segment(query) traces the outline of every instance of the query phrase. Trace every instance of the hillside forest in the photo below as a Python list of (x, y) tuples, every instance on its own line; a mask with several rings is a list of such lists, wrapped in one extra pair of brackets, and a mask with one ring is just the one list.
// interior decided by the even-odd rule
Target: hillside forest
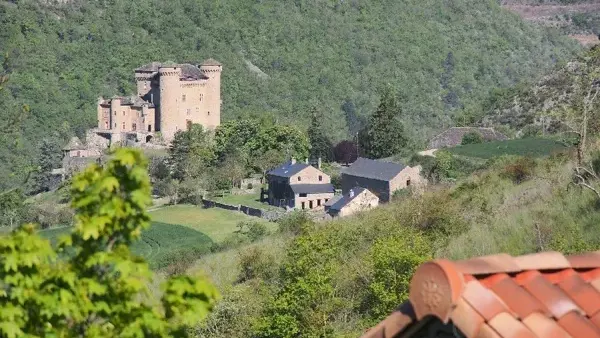
[(133, 92), (133, 69), (152, 61), (199, 62), (211, 56), (224, 64), (222, 92), (224, 119), (232, 119), (247, 113), (275, 115), (280, 122), (293, 124), (304, 130), (309, 124), (312, 108), (317, 107), (323, 111), (322, 123), (335, 142), (355, 136), (378, 105), (380, 88), (389, 83), (400, 95), (401, 119), (417, 145), (439, 129), (454, 124), (452, 118), (463, 109), (479, 110), (480, 103), (493, 88), (507, 88), (524, 79), (536, 78), (543, 70), (574, 55), (580, 49), (576, 43), (556, 31), (541, 29), (528, 24), (492, 0), (474, 2), (465, 0), (341, 1), (312, 0), (199, 2), (194, 0), (164, 1), (127, 0), (61, 1), (18, 0), (0, 2), (0, 73), (2, 78), (0, 104), (2, 139), (0, 143), (0, 188), (20, 186), (38, 166), (33, 161), (41, 151), (41, 142), (44, 137), (66, 142), (73, 135), (83, 136), (86, 129), (95, 126), (95, 106), (99, 96), (126, 95)]

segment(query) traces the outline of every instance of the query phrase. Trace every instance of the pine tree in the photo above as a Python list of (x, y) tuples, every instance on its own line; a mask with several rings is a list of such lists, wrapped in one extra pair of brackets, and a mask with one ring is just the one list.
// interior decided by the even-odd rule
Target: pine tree
[(367, 157), (374, 158), (382, 158), (391, 156), (400, 152), (408, 143), (403, 124), (399, 119), (402, 113), (393, 90), (387, 85), (382, 91), (380, 103), (377, 109), (371, 117), (368, 125), (360, 135), (360, 139), (361, 150)]
[(332, 151), (333, 145), (331, 141), (327, 136), (322, 126), (322, 122), (323, 116), (316, 108), (313, 108), (312, 113), (311, 119), (311, 123), (307, 132), (311, 148), (310, 155), (313, 158), (321, 158), (326, 161), (331, 161), (333, 158), (333, 153)]

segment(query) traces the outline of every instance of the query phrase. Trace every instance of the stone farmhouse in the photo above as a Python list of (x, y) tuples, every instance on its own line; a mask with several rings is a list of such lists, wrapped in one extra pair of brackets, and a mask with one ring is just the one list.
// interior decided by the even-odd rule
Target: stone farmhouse
[(379, 202), (379, 198), (368, 189), (360, 187), (356, 187), (349, 190), (347, 194), (335, 196), (335, 197), (326, 203), (325, 208), (326, 212), (333, 217), (344, 217), (360, 211), (364, 211), (378, 206)]
[(294, 159), (273, 169), (267, 173), (268, 191), (268, 203), (272, 205), (286, 208), (307, 210), (318, 209), (324, 209), (324, 204), (334, 197), (334, 188), (331, 182), (330, 176), (323, 173), (320, 169), (308, 164), (308, 160), (304, 163), (300, 163)]
[(465, 134), (472, 132), (479, 133), (485, 141), (505, 140), (509, 139), (506, 136), (496, 131), (492, 128), (474, 127), (453, 127), (439, 134), (431, 139), (428, 145), (428, 149), (437, 149), (450, 147), (454, 147), (460, 145)]
[(342, 181), (342, 191), (344, 195), (348, 195), (351, 190), (360, 187), (368, 189), (379, 198), (380, 202), (384, 203), (390, 201), (393, 193), (397, 190), (402, 189), (415, 184), (423, 184), (424, 182), (420, 175), (421, 166), (412, 167), (401, 164), (375, 160), (364, 158), (359, 158), (350, 166), (342, 171), (341, 179)]
[(141, 143), (149, 143), (160, 133), (162, 140), (169, 144), (178, 130), (184, 130), (194, 124), (200, 124), (208, 129), (214, 129), (220, 124), (221, 104), (221, 75), (222, 65), (213, 59), (209, 59), (198, 65), (190, 64), (162, 64), (158, 62), (154, 62), (135, 69), (135, 78), (137, 85), (137, 93), (129, 97), (100, 98), (97, 107), (97, 128), (92, 131), (99, 136), (107, 140), (107, 144), (132, 140)]

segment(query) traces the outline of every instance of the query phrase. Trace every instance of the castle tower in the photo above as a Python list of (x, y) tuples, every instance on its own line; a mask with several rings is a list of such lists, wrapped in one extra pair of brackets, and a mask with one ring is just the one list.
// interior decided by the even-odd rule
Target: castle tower
[(158, 119), (160, 121), (158, 125), (161, 128), (157, 131), (160, 131), (164, 140), (168, 142), (172, 140), (177, 130), (186, 128), (184, 127), (185, 122), (181, 120), (179, 107), (180, 87), (181, 68), (177, 67), (159, 67), (159, 74), (160, 98), (160, 106)]
[(222, 64), (213, 59), (208, 59), (199, 66), (200, 70), (208, 77), (206, 88), (206, 96), (204, 104), (207, 113), (206, 120), (206, 127), (209, 129), (213, 129), (220, 125), (221, 103), (221, 78)]

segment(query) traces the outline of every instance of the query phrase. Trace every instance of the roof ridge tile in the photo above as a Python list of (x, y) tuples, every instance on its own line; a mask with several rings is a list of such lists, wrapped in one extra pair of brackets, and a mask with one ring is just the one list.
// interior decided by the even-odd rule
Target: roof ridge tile
[(554, 251), (548, 251), (544, 252), (519, 256), (514, 258), (514, 261), (517, 265), (522, 271), (531, 270), (554, 270), (570, 268), (571, 266), (568, 260), (561, 253)]

